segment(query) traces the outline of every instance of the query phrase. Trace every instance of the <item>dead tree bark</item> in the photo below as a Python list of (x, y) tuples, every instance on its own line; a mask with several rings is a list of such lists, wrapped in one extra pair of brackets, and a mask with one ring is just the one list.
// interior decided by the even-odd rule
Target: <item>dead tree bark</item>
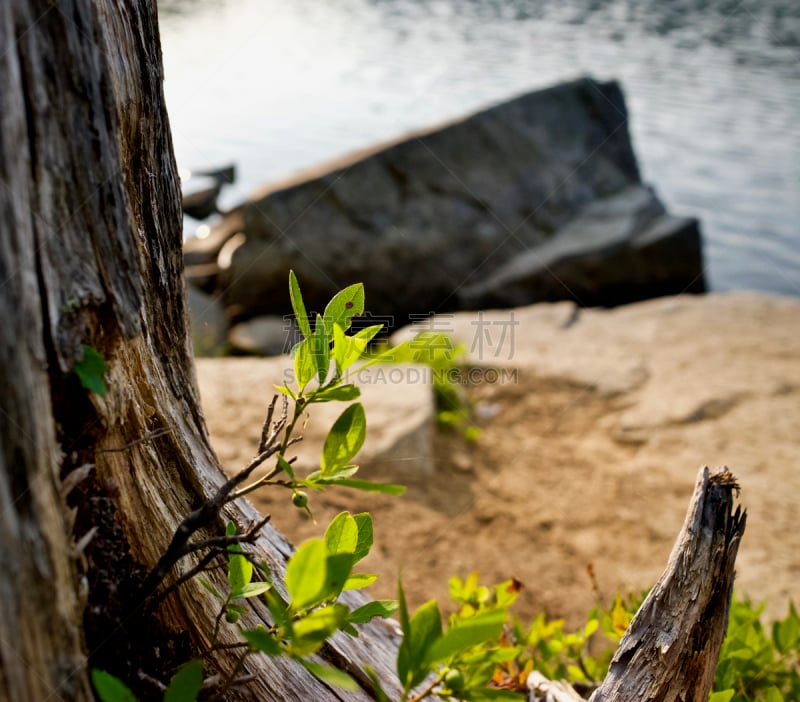
[(734, 564), (746, 522), (746, 513), (739, 507), (733, 508), (733, 493), (739, 489), (734, 477), (726, 468), (711, 474), (705, 467), (699, 475), (693, 497), (681, 532), (674, 547), (665, 571), (635, 616), (612, 661), (609, 672), (602, 685), (591, 697), (591, 702), (619, 701), (656, 702), (706, 702), (711, 688), (721, 645), (726, 632), (734, 578)]
[[(0, 442), (0, 700), (91, 700), (86, 659), (126, 667), (132, 674), (145, 665), (128, 640), (145, 632), (131, 615), (133, 583), (159, 560), (180, 521), (225, 479), (209, 443), (199, 405), (187, 328), (182, 274), (180, 195), (162, 89), (162, 66), (154, 0), (130, 3), (109, 0), (5, 0), (0, 6), (0, 305), (2, 317)], [(362, 663), (368, 661), (391, 690), (392, 636), (376, 623), (358, 640), (338, 636), (322, 655), (364, 683), (361, 695), (329, 689), (291, 661), (250, 657), (241, 673), (255, 675), (245, 690), (230, 690), (226, 699), (293, 700), (372, 699)], [(167, 632), (148, 661), (163, 673), (183, 656), (208, 650), (218, 606), (194, 579), (165, 600), (158, 615)], [(85, 391), (72, 372), (86, 345), (95, 348), (108, 362), (105, 397)], [(257, 545), (280, 580), (290, 546), (269, 525)], [(237, 650), (218, 650), (204, 658), (207, 672), (227, 673), (237, 667)], [(241, 528), (256, 521), (256, 513), (243, 501), (229, 504), (213, 526), (232, 518)], [(94, 536), (80, 555), (72, 545), (88, 534)], [(62, 481), (74, 509), (73, 514), (62, 507)], [(252, 616), (248, 624), (269, 620), (265, 608)], [(221, 644), (234, 642), (233, 632), (222, 631)], [(88, 584), (88, 606), (83, 619), (85, 601), (81, 583)], [(261, 429), (253, 426), (254, 450)]]
[[(733, 493), (740, 490), (733, 475), (725, 467), (711, 474), (704, 467), (699, 474), (684, 524), (671, 553), (666, 569), (634, 617), (616, 652), (607, 675), (602, 684), (590, 697), (589, 702), (707, 702), (722, 643), (726, 632), (733, 588), (735, 560), (746, 523), (746, 513), (734, 505)], [(528, 680), (531, 702), (582, 702), (583, 698), (567, 686), (549, 681), (534, 672)]]

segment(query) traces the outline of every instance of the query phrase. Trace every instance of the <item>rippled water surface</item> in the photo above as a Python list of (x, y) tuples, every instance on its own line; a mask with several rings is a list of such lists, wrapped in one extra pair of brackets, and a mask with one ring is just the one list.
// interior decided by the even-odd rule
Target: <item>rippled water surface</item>
[(178, 162), (187, 167), (237, 162), (240, 178), (222, 202), (229, 206), (266, 182), (339, 155), (451, 119), (530, 90), (586, 74), (622, 81), (631, 115), (631, 131), (645, 180), (655, 185), (670, 211), (702, 218), (709, 283), (714, 290), (751, 288), (800, 296), (800, 1), (670, 0), (503, 1), (481, 0), (163, 0), (159, 1), (168, 103)]

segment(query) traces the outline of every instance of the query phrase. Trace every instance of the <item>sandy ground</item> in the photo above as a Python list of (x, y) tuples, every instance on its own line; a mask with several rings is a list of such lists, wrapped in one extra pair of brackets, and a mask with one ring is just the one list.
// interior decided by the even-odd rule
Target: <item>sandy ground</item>
[[(472, 445), (457, 433), (439, 430), (434, 438), (435, 470), (421, 470), (411, 458), (378, 467), (362, 464), (363, 477), (406, 483), (409, 491), (401, 498), (339, 490), (312, 497), (316, 525), (290, 504), (286, 491), (266, 491), (253, 500), (293, 542), (322, 533), (326, 522), (340, 510), (370, 511), (375, 523), (376, 544), (363, 569), (382, 576), (369, 590), (374, 597), (394, 597), (399, 571), (408, 597), (415, 606), (430, 598), (447, 599), (449, 577), (479, 571), (484, 582), (496, 582), (514, 576), (525, 585), (515, 611), (525, 620), (542, 611), (578, 626), (598, 599), (608, 604), (616, 593), (639, 592), (651, 586), (662, 572), (684, 517), (700, 465), (727, 463), (743, 485), (741, 500), (748, 510), (748, 524), (737, 564), (739, 592), (757, 600), (768, 599), (770, 616), (784, 616), (789, 598), (800, 601), (800, 539), (797, 524), (800, 483), (800, 366), (796, 341), (800, 307), (782, 306), (771, 317), (754, 305), (748, 314), (773, 331), (773, 339), (756, 343), (762, 331), (754, 327), (745, 338), (728, 324), (739, 346), (711, 332), (709, 348), (728, 348), (743, 365), (739, 368), (707, 353), (708, 367), (682, 361), (680, 354), (669, 353), (670, 373), (660, 374), (658, 356), (637, 351), (646, 373), (625, 387), (610, 390), (602, 384), (530, 367), (519, 368), (518, 383), (480, 384), (469, 389), (480, 415), (481, 437)], [(212, 406), (205, 407), (213, 442), (224, 462), (246, 461), (259, 430), (257, 406), (251, 419), (238, 413), (235, 424)], [(206, 361), (200, 372), (201, 393), (210, 375), (226, 372), (222, 361)], [(700, 385), (704, 391), (675, 416), (676, 408)], [(663, 316), (673, 329), (678, 312), (664, 308)], [(649, 343), (660, 349), (658, 333), (649, 333)], [(714, 308), (709, 319), (719, 318), (721, 308)], [(693, 326), (705, 324), (694, 312)], [(754, 357), (742, 361), (747, 348)]]

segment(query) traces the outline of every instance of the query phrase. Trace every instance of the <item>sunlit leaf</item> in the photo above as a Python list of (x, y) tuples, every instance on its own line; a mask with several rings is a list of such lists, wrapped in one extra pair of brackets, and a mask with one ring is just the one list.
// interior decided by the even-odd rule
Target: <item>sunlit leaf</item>
[(349, 512), (341, 512), (332, 520), (326, 529), (324, 538), (328, 554), (330, 555), (346, 553), (351, 555), (354, 554), (358, 543), (359, 532), (356, 520), (351, 516)]
[(333, 325), (337, 324), (345, 331), (350, 327), (352, 317), (363, 314), (364, 310), (364, 289), (363, 284), (359, 283), (347, 287), (336, 294), (326, 306), (323, 316), (325, 326), (331, 336), (333, 335)]
[(325, 544), (321, 539), (312, 539), (303, 543), (288, 561), (285, 579), (285, 583), (291, 599), (292, 608), (296, 611), (304, 609), (317, 604), (324, 593), (327, 576), (327, 552)]
[(275, 637), (262, 628), (251, 630), (246, 630), (241, 632), (244, 639), (255, 649), (272, 656), (278, 656), (282, 655), (283, 651)]
[(295, 378), (299, 388), (302, 391), (308, 383), (317, 373), (317, 365), (312, 345), (312, 338), (307, 338), (300, 342), (294, 349), (294, 364)]
[(372, 518), (368, 512), (355, 514), (353, 518), (356, 524), (358, 532), (358, 536), (356, 548), (354, 554), (354, 563), (358, 562), (368, 554), (373, 544), (374, 538)]
[(327, 436), (324, 444), (321, 465), (322, 475), (326, 477), (337, 468), (346, 466), (362, 447), (366, 436), (366, 419), (363, 404), (355, 403), (345, 409), (336, 421)]
[(342, 591), (350, 575), (353, 563), (353, 555), (350, 553), (338, 553), (340, 554), (329, 555), (327, 561), (327, 572), (325, 589), (323, 593), (322, 600), (331, 600), (337, 597)]
[(383, 483), (379, 483), (365, 480), (353, 479), (335, 479), (329, 480), (325, 479), (322, 483), (357, 489), (362, 491), (393, 495), (402, 495), (406, 490), (405, 486), (395, 484)]
[(357, 399), (361, 394), (360, 388), (352, 384), (344, 384), (346, 385), (334, 386), (317, 391), (309, 398), (309, 402), (346, 401), (351, 401)]
[(372, 584), (378, 579), (378, 575), (374, 574), (351, 574), (347, 579), (344, 585), (343, 590), (345, 591), (365, 588)]
[(340, 669), (306, 660), (300, 660), (300, 662), (310, 673), (323, 682), (327, 684), (333, 685), (342, 689), (355, 692), (361, 689), (358, 683), (348, 674)]
[(330, 368), (330, 341), (331, 335), (329, 335), (323, 322), (321, 317), (317, 314), (314, 332), (310, 340), (312, 353), (314, 358), (319, 385), (325, 384), (324, 383)]
[(289, 397), (294, 400), (298, 399), (296, 395), (288, 386), (283, 386), (273, 385), (274, 389), (278, 392)]
[(230, 597), (230, 599), (248, 599), (262, 594), (271, 588), (271, 584), (264, 582), (252, 582), (247, 584), (239, 590), (232, 590)]
[(290, 270), (289, 276), (290, 286), (290, 299), (298, 326), (305, 339), (308, 339), (311, 335), (310, 325), (302, 296), (297, 279), (293, 270)]
[(375, 617), (387, 618), (393, 614), (398, 610), (399, 605), (396, 600), (376, 600), (367, 603), (350, 613), (349, 618), (350, 623), (359, 624), (365, 623)]
[(298, 656), (307, 656), (317, 651), (325, 641), (346, 623), (348, 611), (343, 605), (329, 605), (320, 609), (315, 610), (293, 623), (293, 634), (290, 644), (292, 654)]
[(430, 650), (442, 636), (442, 628), (441, 615), (436, 601), (431, 600), (419, 607), (409, 621), (409, 630), (410, 634), (408, 639), (409, 655), (409, 668), (406, 679), (400, 681), (413, 687), (420, 683), (427, 675), (429, 671), (428, 659)]
[(354, 336), (347, 336), (340, 325), (334, 324), (332, 328), (333, 344), (333, 357), (336, 364), (337, 375), (341, 375), (357, 361), (362, 355), (368, 343), (366, 339), (359, 338)]
[(493, 610), (479, 613), (474, 616), (459, 621), (453, 626), (430, 647), (427, 656), (427, 663), (442, 662), (473, 647), (500, 636), (506, 617), (505, 610)]

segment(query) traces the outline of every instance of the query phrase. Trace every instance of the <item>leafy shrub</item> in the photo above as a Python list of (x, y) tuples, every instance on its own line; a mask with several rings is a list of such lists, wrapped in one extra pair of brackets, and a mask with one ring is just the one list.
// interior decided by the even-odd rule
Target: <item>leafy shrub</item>
[(727, 634), (722, 646), (714, 680), (714, 689), (709, 702), (798, 702), (800, 698), (800, 619), (792, 602), (787, 617), (772, 624), (770, 636), (761, 621), (764, 605), (755, 606), (748, 600), (734, 599), (731, 608)]

